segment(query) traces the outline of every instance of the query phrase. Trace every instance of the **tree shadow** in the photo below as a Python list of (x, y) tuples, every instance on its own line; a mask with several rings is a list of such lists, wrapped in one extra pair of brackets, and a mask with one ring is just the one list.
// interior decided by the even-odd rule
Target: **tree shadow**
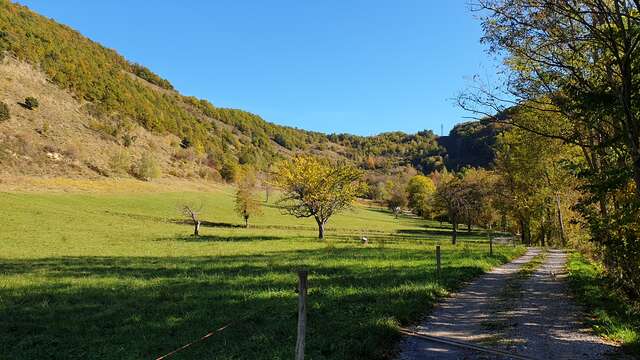
[[(161, 355), (239, 318), (243, 320), (184, 353), (187, 358), (247, 358), (266, 359), (291, 357), (295, 341), (297, 310), (296, 271), (304, 266), (310, 269), (309, 322), (308, 355), (313, 358), (380, 358), (397, 340), (396, 321), (405, 324), (420, 318), (444, 292), (435, 283), (435, 270), (432, 249), (381, 249), (373, 247), (350, 247), (287, 251), (250, 255), (166, 257), (54, 257), (38, 259), (0, 259), (0, 272), (4, 278), (22, 279), (0, 288), (0, 321), (8, 326), (0, 326), (0, 357), (23, 359), (39, 358), (76, 359), (91, 357), (104, 359), (145, 358)], [(443, 254), (443, 287), (452, 290), (483, 271), (479, 266), (469, 266), (467, 262), (456, 262), (446, 250)], [(373, 266), (378, 260), (387, 264), (382, 269)]]
[(170, 240), (174, 240), (188, 242), (237, 242), (258, 241), (279, 240), (283, 240), (287, 238), (283, 236), (255, 235), (256, 236), (246, 235), (237, 236), (233, 235), (232, 236), (212, 235), (203, 235), (195, 236), (192, 235), (188, 236), (183, 236), (167, 239), (168, 238), (157, 239), (163, 241)]

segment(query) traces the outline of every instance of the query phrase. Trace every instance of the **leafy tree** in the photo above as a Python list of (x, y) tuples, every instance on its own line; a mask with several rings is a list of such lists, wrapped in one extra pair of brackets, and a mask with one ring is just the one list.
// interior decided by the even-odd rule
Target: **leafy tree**
[(469, 233), (471, 230), (471, 225), (476, 225), (491, 229), (498, 217), (494, 202), (496, 188), (495, 184), (497, 180), (496, 176), (493, 172), (482, 169), (470, 168), (465, 168), (462, 173), (462, 178), (463, 186), (467, 188), (467, 200), (468, 204), (466, 213), (464, 215), (464, 220), (466, 221)]
[(417, 175), (411, 178), (407, 186), (408, 205), (417, 215), (426, 217), (430, 215), (430, 208), (431, 198), (435, 190), (435, 186), (429, 177), (422, 175)]
[(9, 108), (6, 103), (2, 102), (0, 102), (0, 121), (5, 121), (10, 119), (10, 113)]
[(562, 198), (575, 191), (574, 187), (578, 182), (567, 168), (579, 155), (575, 147), (564, 145), (561, 141), (544, 137), (516, 128), (504, 133), (499, 137), (497, 146), (496, 171), (498, 178), (496, 184), (496, 206), (513, 216), (518, 221), (523, 244), (531, 244), (536, 237), (542, 246), (556, 235), (562, 243), (565, 239), (563, 218), (571, 215), (561, 206)]
[[(460, 97), (460, 104), (471, 111), (488, 116), (493, 120), (507, 122), (531, 133), (578, 146), (585, 163), (575, 167), (575, 172), (584, 183), (581, 187), (583, 194), (577, 206), (596, 246), (612, 279), (623, 286), (632, 296), (640, 296), (640, 273), (636, 270), (640, 259), (640, 96), (640, 45), (638, 38), (640, 31), (640, 2), (632, 0), (590, 0), (568, 1), (540, 0), (481, 0), (476, 4), (483, 15), (484, 42), (506, 59), (504, 87), (478, 86), (473, 92)], [(535, 117), (509, 116), (511, 111), (523, 108), (541, 113)], [(546, 211), (550, 206), (540, 206), (527, 212)], [(541, 225), (548, 228), (549, 213)], [(549, 122), (549, 117), (561, 120)]]
[[(640, 99), (636, 94), (640, 93), (640, 46), (637, 40), (640, 29), (640, 2), (627, 0), (582, 0), (578, 1), (530, 0), (515, 1), (505, 0), (481, 0), (478, 4), (484, 12), (483, 22), (485, 33), (484, 41), (490, 45), (492, 50), (505, 54), (509, 73), (504, 88), (518, 105), (564, 116), (568, 126), (560, 128), (548, 128), (544, 122), (513, 123), (537, 134), (555, 138), (593, 150), (595, 145), (615, 148), (625, 160), (610, 166), (629, 167), (635, 183), (636, 195), (640, 199)], [(483, 88), (480, 93), (467, 99), (476, 105), (489, 106), (502, 112), (506, 111), (502, 96)], [(507, 106), (511, 107), (515, 102), (509, 101)]]
[(29, 110), (33, 110), (39, 106), (39, 103), (37, 99), (33, 97), (27, 97), (24, 102), (24, 104)]
[(252, 169), (244, 169), (238, 182), (235, 200), (235, 212), (245, 220), (245, 227), (248, 227), (248, 222), (251, 217), (263, 214), (262, 213), (261, 204), (258, 194), (257, 196), (257, 187), (256, 176)]
[(394, 214), (397, 219), (402, 211), (407, 205), (408, 201), (407, 197), (406, 188), (400, 181), (391, 181), (391, 180), (387, 182), (386, 187), (388, 189), (386, 192), (388, 196), (386, 200), (387, 206)]
[(332, 164), (328, 160), (310, 156), (298, 156), (293, 159), (281, 162), (277, 168), (274, 179), (275, 184), (283, 193), (282, 197), (278, 202), (286, 213), (301, 218), (312, 217), (316, 220), (318, 227), (318, 236), (320, 240), (324, 238), (325, 226), (332, 215), (351, 206), (356, 197), (365, 191), (362, 172), (352, 166), (340, 163)]
[(437, 186), (433, 198), (433, 203), (434, 209), (442, 211), (446, 214), (452, 225), (452, 244), (456, 244), (457, 240), (457, 235), (458, 225), (460, 221), (468, 211), (470, 206), (470, 189), (464, 184), (462, 180), (448, 173), (444, 173)]

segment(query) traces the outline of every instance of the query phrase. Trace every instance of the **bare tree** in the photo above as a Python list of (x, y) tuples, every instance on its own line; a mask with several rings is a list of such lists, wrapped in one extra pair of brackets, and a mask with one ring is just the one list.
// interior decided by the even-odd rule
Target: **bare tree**
[(183, 214), (191, 220), (193, 224), (194, 228), (193, 236), (199, 236), (199, 231), (201, 223), (201, 222), (198, 217), (202, 209), (202, 205), (196, 207), (192, 205), (184, 205), (183, 204), (182, 209)]

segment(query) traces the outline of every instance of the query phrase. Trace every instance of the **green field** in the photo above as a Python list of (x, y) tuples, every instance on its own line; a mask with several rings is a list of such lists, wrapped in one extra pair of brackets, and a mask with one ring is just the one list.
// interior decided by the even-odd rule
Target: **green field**
[[(370, 359), (390, 357), (398, 338), (397, 326), (416, 322), (437, 299), (476, 275), (523, 252), (521, 247), (497, 247), (494, 257), (489, 257), (483, 232), (462, 233), (457, 247), (450, 246), (448, 226), (404, 216), (397, 220), (384, 209), (362, 205), (330, 220), (326, 241), (317, 241), (314, 221), (282, 215), (272, 203), (248, 230), (239, 226), (242, 220), (233, 213), (233, 189), (224, 188), (215, 192), (155, 193), (0, 193), (0, 358), (22, 359), (45, 358), (68, 359), (126, 359), (155, 358), (241, 317), (242, 321), (177, 355), (173, 358), (260, 359), (291, 359), (294, 351), (297, 314), (296, 269), (309, 268), (310, 274), (307, 352), (309, 359)], [(191, 225), (184, 224), (178, 208), (185, 202), (202, 203), (204, 225), (199, 238), (190, 237)], [(439, 286), (435, 280), (434, 244), (443, 241), (443, 280)], [(357, 239), (366, 235), (371, 243), (364, 247)]]

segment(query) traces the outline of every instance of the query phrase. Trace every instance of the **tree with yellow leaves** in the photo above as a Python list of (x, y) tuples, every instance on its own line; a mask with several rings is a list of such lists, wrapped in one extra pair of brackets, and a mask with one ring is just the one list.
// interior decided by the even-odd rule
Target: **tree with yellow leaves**
[(319, 239), (323, 239), (325, 226), (331, 216), (351, 206), (356, 197), (360, 195), (365, 189), (362, 171), (352, 166), (339, 163), (332, 163), (326, 159), (310, 156), (300, 156), (281, 162), (275, 172), (274, 183), (283, 193), (282, 198), (278, 201), (284, 212), (299, 218), (313, 217), (317, 222)]

